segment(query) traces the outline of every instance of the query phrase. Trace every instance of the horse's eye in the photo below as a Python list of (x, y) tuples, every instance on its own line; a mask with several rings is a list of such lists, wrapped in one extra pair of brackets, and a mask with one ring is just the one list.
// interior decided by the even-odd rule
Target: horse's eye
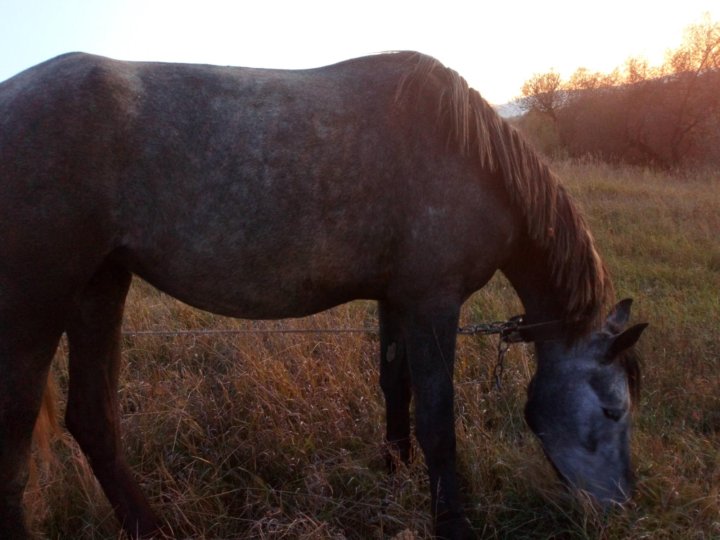
[(617, 422), (623, 417), (625, 411), (621, 408), (611, 408), (603, 407), (602, 409), (605, 416), (610, 419)]

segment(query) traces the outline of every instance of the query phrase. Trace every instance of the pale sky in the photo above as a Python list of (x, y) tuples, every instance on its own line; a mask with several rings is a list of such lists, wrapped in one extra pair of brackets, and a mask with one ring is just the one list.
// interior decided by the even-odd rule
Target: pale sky
[(534, 74), (554, 68), (566, 77), (581, 65), (591, 70), (608, 71), (623, 64), (628, 56), (643, 56), (655, 64), (662, 61), (665, 50), (679, 46), (684, 26), (699, 21), (705, 11), (716, 21), (720, 16), (719, 0), (525, 0), (468, 1), (452, 0), (363, 0), (359, 1), (319, 0), (0, 0), (0, 81), (28, 67), (62, 53), (78, 50), (129, 60), (154, 60), (286, 68), (314, 67), (357, 56), (389, 50), (417, 50), (434, 56), (460, 73), (491, 103), (504, 103), (518, 95), (523, 82)]

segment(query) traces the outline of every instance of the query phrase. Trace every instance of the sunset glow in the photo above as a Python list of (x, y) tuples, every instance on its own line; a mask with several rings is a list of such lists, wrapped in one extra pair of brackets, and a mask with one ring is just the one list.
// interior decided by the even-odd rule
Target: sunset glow
[(654, 64), (662, 62), (665, 51), (681, 43), (683, 27), (700, 20), (705, 11), (716, 19), (720, 16), (717, 0), (686, 0), (682, 2), (621, 1), (609, 0), (601, 4), (561, 0), (545, 2), (498, 2), (480, 7), (481, 2), (383, 2), (374, 0), (358, 3), (322, 1), (294, 2), (285, 1), (247, 2), (212, 0), (203, 3), (162, 0), (137, 0), (98, 2), (84, 0), (27, 2), (20, 0), (7, 0), (0, 18), (0, 40), (4, 54), (0, 60), (0, 80), (64, 51), (81, 50), (123, 59), (175, 61), (290, 68), (313, 67), (352, 57), (385, 50), (412, 49), (431, 54), (458, 71), (491, 102), (503, 103), (518, 95), (523, 82), (533, 74), (554, 68), (566, 77), (581, 65), (591, 70), (607, 71), (622, 65), (629, 56), (643, 56)]

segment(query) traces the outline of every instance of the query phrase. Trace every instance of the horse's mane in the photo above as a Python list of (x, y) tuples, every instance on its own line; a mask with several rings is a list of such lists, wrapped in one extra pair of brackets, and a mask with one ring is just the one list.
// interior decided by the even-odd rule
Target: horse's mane
[(436, 94), (438, 123), (445, 130), (449, 143), (456, 145), (462, 153), (478, 158), (482, 166), (500, 174), (512, 204), (525, 219), (527, 237), (544, 259), (563, 308), (563, 319), (579, 336), (594, 325), (606, 304), (612, 299), (612, 285), (605, 267), (595, 248), (594, 240), (580, 213), (556, 176), (513, 127), (503, 120), (481, 96), (457, 73), (433, 58), (417, 53), (409, 53), (408, 58), (411, 68), (401, 81), (396, 97), (400, 101), (411, 93)]

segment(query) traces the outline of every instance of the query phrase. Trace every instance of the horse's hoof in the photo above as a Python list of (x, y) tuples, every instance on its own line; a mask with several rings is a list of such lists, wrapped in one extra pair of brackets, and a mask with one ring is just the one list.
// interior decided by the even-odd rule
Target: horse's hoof
[(438, 517), (436, 524), (436, 538), (440, 540), (475, 540), (476, 536), (472, 527), (468, 519), (462, 514), (447, 514)]

